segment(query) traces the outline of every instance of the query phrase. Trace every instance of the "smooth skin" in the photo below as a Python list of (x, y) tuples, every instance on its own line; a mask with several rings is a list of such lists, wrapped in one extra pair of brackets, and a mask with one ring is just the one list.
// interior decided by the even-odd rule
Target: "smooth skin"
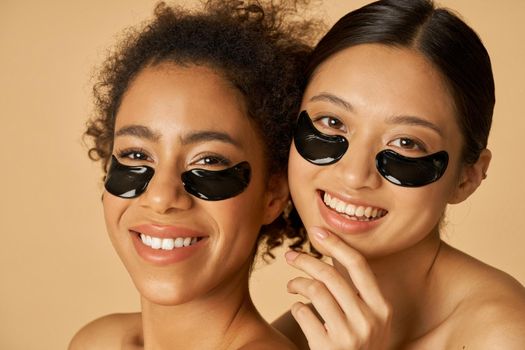
[[(282, 177), (268, 175), (261, 138), (248, 118), (242, 95), (218, 73), (204, 66), (181, 66), (166, 63), (142, 70), (126, 92), (116, 118), (114, 151), (120, 162), (130, 165), (147, 165), (154, 168), (155, 174), (144, 193), (135, 199), (122, 199), (104, 191), (103, 204), (107, 229), (112, 242), (141, 296), (141, 313), (110, 315), (96, 320), (84, 327), (71, 342), (70, 349), (292, 349), (294, 345), (264, 321), (253, 306), (248, 289), (248, 278), (257, 236), (261, 226), (270, 223), (281, 213), (288, 196), (286, 180)], [(142, 258), (133, 245), (131, 228), (146, 224), (175, 226), (200, 232), (204, 237), (198, 249), (186, 259), (171, 264), (157, 264)], [(252, 167), (252, 179), (245, 191), (235, 197), (220, 201), (207, 201), (196, 198), (185, 191), (179, 176), (182, 172), (195, 168), (220, 170), (246, 160)]]
[[(289, 162), (289, 180), (291, 195), (315, 248), (332, 260), (333, 264), (302, 253), (288, 252), (285, 257), (290, 265), (308, 274), (309, 278), (295, 278), (288, 283), (288, 292), (305, 296), (312, 304), (297, 303), (273, 324), (302, 349), (523, 349), (525, 342), (525, 289), (513, 278), (449, 246), (440, 239), (439, 226), (447, 205), (462, 202), (474, 192), (485, 177), (491, 158), (490, 150), (483, 150), (476, 164), (467, 165), (462, 162), (461, 153), (463, 138), (456, 120), (453, 99), (440, 73), (417, 51), (405, 48), (394, 48), (376, 44), (364, 44), (345, 49), (331, 57), (318, 68), (308, 86), (303, 99), (302, 109), (307, 110), (318, 129), (325, 133), (342, 135), (349, 140), (349, 149), (338, 163), (324, 167), (312, 165), (302, 158), (292, 145)], [(426, 186), (413, 188), (398, 187), (384, 179), (375, 168), (374, 157), (380, 151), (389, 148), (411, 158), (446, 150), (451, 160), (441, 180)], [(356, 221), (323, 203), (326, 192), (342, 206), (349, 204), (386, 210), (386, 214), (369, 221)]]

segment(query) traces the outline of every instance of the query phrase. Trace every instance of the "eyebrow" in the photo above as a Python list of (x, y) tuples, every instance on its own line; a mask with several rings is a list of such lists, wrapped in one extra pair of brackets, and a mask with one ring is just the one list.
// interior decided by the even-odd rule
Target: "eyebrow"
[(389, 124), (400, 124), (407, 125), (420, 126), (428, 128), (436, 132), (441, 136), (443, 136), (443, 133), (439, 127), (433, 123), (427, 120), (414, 116), (406, 116), (403, 115), (399, 116), (391, 116), (385, 121)]
[[(210, 141), (218, 141), (231, 144), (237, 147), (240, 147), (240, 143), (228, 134), (223, 132), (203, 130), (204, 131), (195, 131), (183, 136), (181, 139), (181, 144), (186, 145)], [(153, 130), (146, 126), (138, 125), (131, 125), (127, 126), (124, 126), (115, 133), (115, 137), (124, 136), (133, 136), (155, 142), (161, 139), (161, 134)]]
[(137, 125), (128, 125), (130, 126), (125, 126), (116, 131), (115, 137), (124, 136), (132, 136), (145, 139), (152, 141), (157, 141), (160, 139), (161, 135), (158, 133), (145, 126)]
[(213, 131), (208, 131), (200, 131), (192, 132), (182, 138), (182, 144), (185, 145), (192, 144), (209, 141), (218, 141), (226, 143), (231, 144), (237, 147), (240, 147), (240, 143), (236, 140), (232, 138), (229, 134), (223, 132)]
[[(425, 127), (431, 129), (437, 133), (441, 136), (443, 136), (443, 133), (439, 127), (431, 122), (422, 118), (414, 116), (394, 116), (387, 118), (387, 123), (392, 124), (399, 124), (420, 126)], [(353, 111), (353, 106), (347, 101), (333, 94), (325, 92), (319, 94), (312, 97), (309, 101), (325, 101), (339, 106), (349, 111)]]
[(345, 109), (349, 111), (353, 111), (353, 108), (351, 104), (343, 99), (333, 94), (325, 92), (323, 92), (319, 94), (314, 96), (309, 100), (313, 102), (318, 101), (324, 101), (329, 102)]

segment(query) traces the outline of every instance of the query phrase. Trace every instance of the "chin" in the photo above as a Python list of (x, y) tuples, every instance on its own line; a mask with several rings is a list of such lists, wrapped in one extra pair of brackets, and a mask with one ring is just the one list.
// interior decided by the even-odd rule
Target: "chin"
[(174, 283), (166, 283), (149, 281), (142, 285), (136, 285), (138, 291), (143, 299), (145, 299), (151, 303), (164, 306), (172, 306), (181, 305), (189, 302), (198, 297), (197, 293), (192, 288), (188, 288), (181, 285), (177, 285)]

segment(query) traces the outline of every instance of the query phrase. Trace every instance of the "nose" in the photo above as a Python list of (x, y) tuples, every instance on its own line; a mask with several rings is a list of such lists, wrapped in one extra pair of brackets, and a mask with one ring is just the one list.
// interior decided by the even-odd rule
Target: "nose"
[(355, 190), (367, 188), (370, 189), (374, 189), (380, 186), (381, 182), (381, 177), (376, 169), (375, 162), (375, 153), (374, 149), (369, 143), (354, 139), (350, 143), (347, 151), (341, 160), (335, 164), (336, 168), (336, 175), (345, 187)]
[(174, 167), (167, 167), (157, 166), (155, 173), (148, 185), (146, 190), (139, 199), (141, 205), (159, 214), (165, 214), (171, 211), (183, 210), (187, 210), (191, 208), (193, 201), (190, 194), (187, 193), (184, 189), (180, 175)]

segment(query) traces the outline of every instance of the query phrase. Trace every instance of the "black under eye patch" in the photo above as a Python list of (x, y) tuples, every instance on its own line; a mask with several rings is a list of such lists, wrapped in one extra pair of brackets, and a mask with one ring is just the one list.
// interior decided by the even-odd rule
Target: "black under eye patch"
[(403, 156), (392, 150), (383, 150), (376, 155), (376, 166), (380, 174), (386, 179), (392, 183), (400, 186), (409, 187), (421, 187), (436, 181), (444, 174), (448, 164), (448, 154), (444, 150), (424, 157), (412, 158)]
[[(250, 180), (251, 172), (250, 166), (248, 162), (242, 162), (230, 168), (218, 171), (214, 171), (202, 169), (192, 169), (181, 174), (181, 179), (187, 192), (198, 198), (213, 201), (228, 199), (240, 194), (248, 185)], [(139, 196), (144, 193), (155, 172), (153, 168), (148, 166), (129, 166), (119, 163), (116, 157), (112, 156), (110, 166), (105, 183), (105, 187), (108, 192), (116, 196), (123, 198), (134, 198)]]
[(116, 157), (112, 156), (109, 170), (108, 171), (105, 182), (105, 188), (109, 193), (122, 198), (134, 198), (140, 196), (145, 191), (148, 184), (154, 174), (154, 169), (147, 166), (129, 166), (119, 163)]
[(198, 198), (211, 201), (221, 200), (233, 197), (241, 193), (248, 185), (250, 180), (251, 172), (249, 163), (245, 161), (238, 164), (230, 168), (218, 171), (213, 171), (201, 169), (193, 169), (182, 173), (181, 177), (185, 190)]
[[(413, 158), (404, 156), (392, 150), (388, 149), (380, 152), (376, 155), (376, 167), (379, 173), (386, 179), (394, 184), (405, 187), (419, 187), (427, 185), (438, 180), (444, 173), (448, 164), (448, 152), (442, 151), (426, 156)], [(316, 129), (306, 111), (302, 111), (299, 116), (295, 132), (294, 139), (295, 146), (298, 152), (303, 158), (311, 163), (318, 165), (329, 165), (337, 162), (343, 157), (348, 148), (348, 140), (342, 136), (336, 135), (327, 135), (322, 133)]]
[(306, 111), (302, 111), (299, 116), (294, 136), (294, 144), (299, 154), (306, 160), (317, 165), (329, 165), (338, 161), (345, 153), (348, 148), (348, 142), (346, 138), (338, 135), (329, 135), (322, 133), (316, 129)]

